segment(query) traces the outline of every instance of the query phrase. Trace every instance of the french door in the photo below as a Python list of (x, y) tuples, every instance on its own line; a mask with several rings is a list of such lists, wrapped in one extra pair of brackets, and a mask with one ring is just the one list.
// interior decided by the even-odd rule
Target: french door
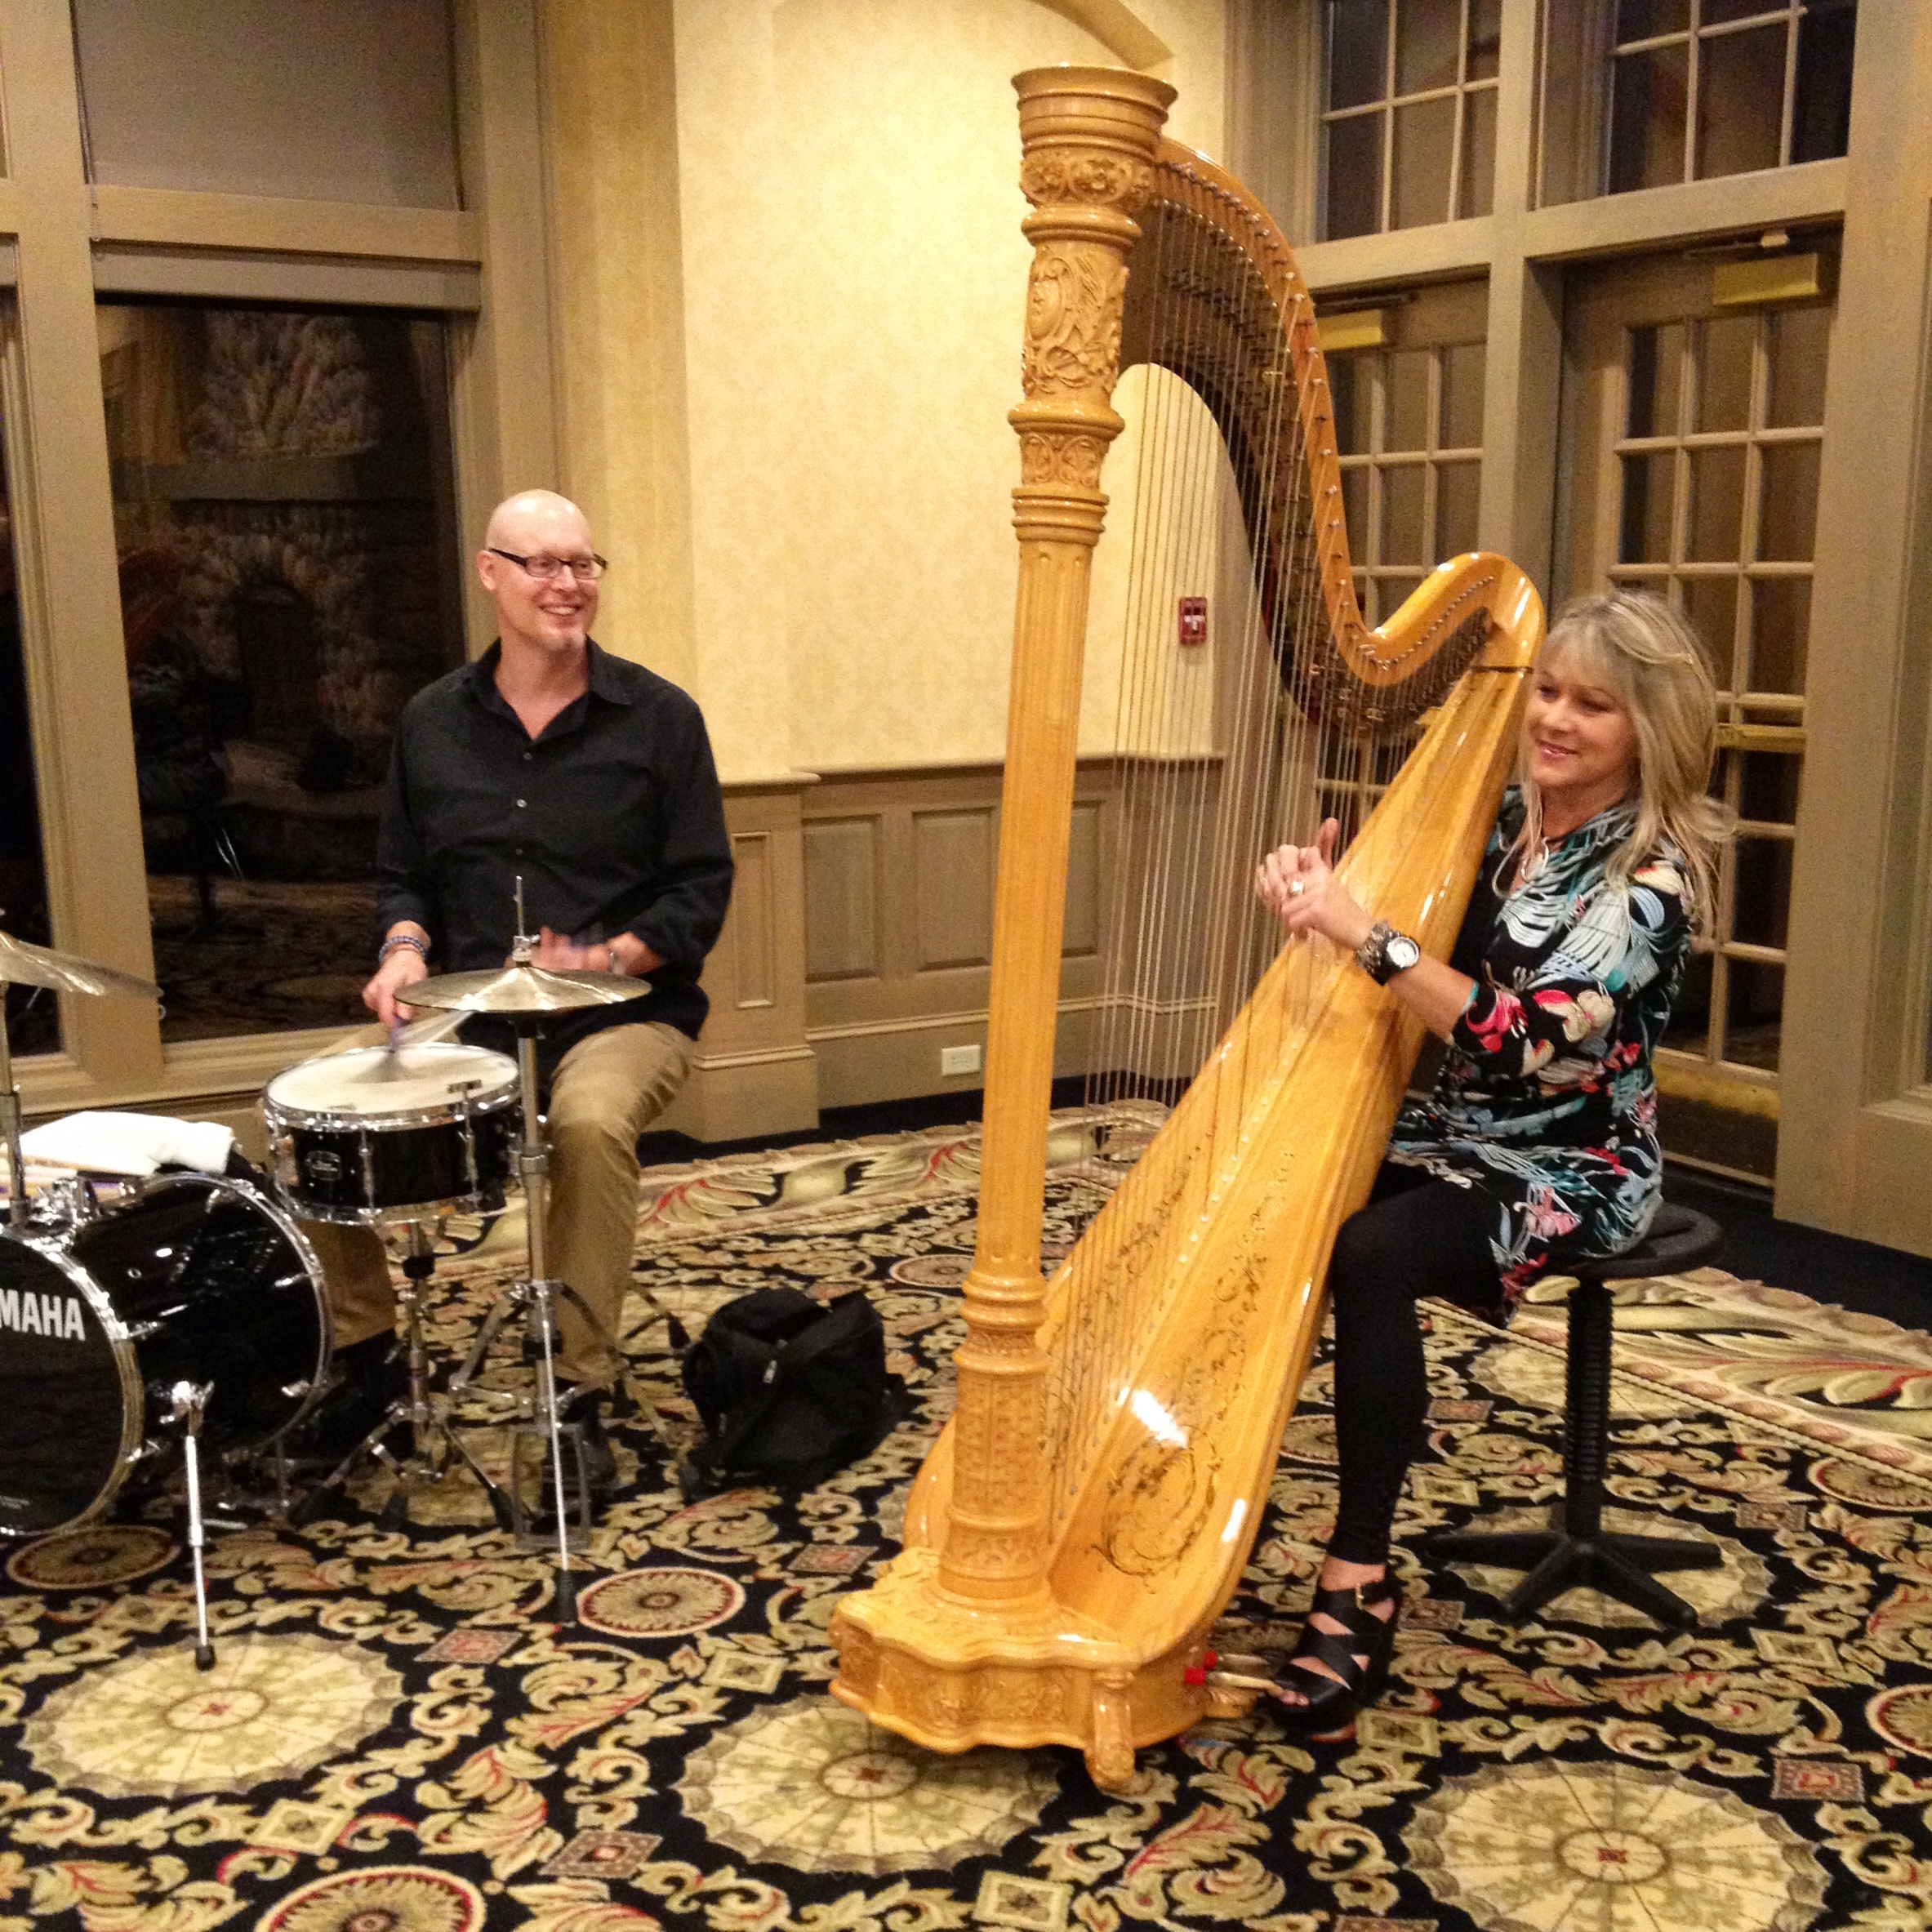
[(1722, 273), (1728, 258), (1706, 252), (1578, 270), (1567, 292), (1564, 443), (1556, 575), (1559, 600), (1611, 584), (1654, 591), (1684, 611), (1705, 642), (1720, 693), (1720, 754), (1712, 789), (1738, 813), (1738, 838), (1723, 857), (1713, 934), (1699, 946), (1658, 1063), (1665, 1146), (1680, 1159), (1766, 1180), (1775, 1164), (1787, 922), (1805, 742), (1805, 679), (1825, 394), (1833, 314), (1820, 258), (1793, 264), (1781, 300), (1725, 300), (1741, 279)]

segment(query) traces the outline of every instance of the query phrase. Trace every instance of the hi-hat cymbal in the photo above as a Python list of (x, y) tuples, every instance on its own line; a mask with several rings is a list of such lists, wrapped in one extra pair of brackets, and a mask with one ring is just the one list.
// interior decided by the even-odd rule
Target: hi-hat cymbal
[(162, 996), (158, 986), (131, 974), (0, 934), (0, 983), (30, 985), (58, 991), (95, 995), (115, 995), (158, 999)]
[(413, 1008), (425, 1007), (503, 1015), (559, 1012), (625, 1002), (649, 995), (653, 990), (647, 981), (623, 975), (584, 970), (559, 971), (527, 965), (438, 975), (397, 990), (397, 1004)]

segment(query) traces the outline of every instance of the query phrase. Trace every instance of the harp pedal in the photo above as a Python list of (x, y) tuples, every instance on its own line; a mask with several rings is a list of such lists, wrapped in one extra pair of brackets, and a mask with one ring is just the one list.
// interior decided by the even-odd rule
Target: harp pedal
[(1218, 1667), (1233, 1662), (1252, 1667), (1262, 1667), (1265, 1661), (1258, 1657), (1239, 1656), (1223, 1657), (1212, 1650), (1204, 1651), (1202, 1664), (1187, 1667), (1184, 1673), (1184, 1681), (1191, 1686), (1204, 1688), (1208, 1693), (1208, 1716), (1217, 1718), (1240, 1717), (1250, 1712), (1258, 1695), (1276, 1694), (1280, 1688), (1271, 1677)]

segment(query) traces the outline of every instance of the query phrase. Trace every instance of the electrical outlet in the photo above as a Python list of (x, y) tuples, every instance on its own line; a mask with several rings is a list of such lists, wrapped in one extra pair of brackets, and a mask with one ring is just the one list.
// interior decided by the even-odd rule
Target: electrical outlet
[(940, 1056), (942, 1077), (977, 1074), (982, 1071), (982, 1048), (977, 1044), (942, 1048)]

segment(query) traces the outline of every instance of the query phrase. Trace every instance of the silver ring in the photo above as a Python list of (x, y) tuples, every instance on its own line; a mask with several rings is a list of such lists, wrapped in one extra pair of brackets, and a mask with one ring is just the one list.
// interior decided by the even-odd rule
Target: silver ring
[(1299, 897), (1302, 895), (1305, 888), (1303, 881), (1298, 879), (1290, 882), (1287, 889), (1290, 897)]

